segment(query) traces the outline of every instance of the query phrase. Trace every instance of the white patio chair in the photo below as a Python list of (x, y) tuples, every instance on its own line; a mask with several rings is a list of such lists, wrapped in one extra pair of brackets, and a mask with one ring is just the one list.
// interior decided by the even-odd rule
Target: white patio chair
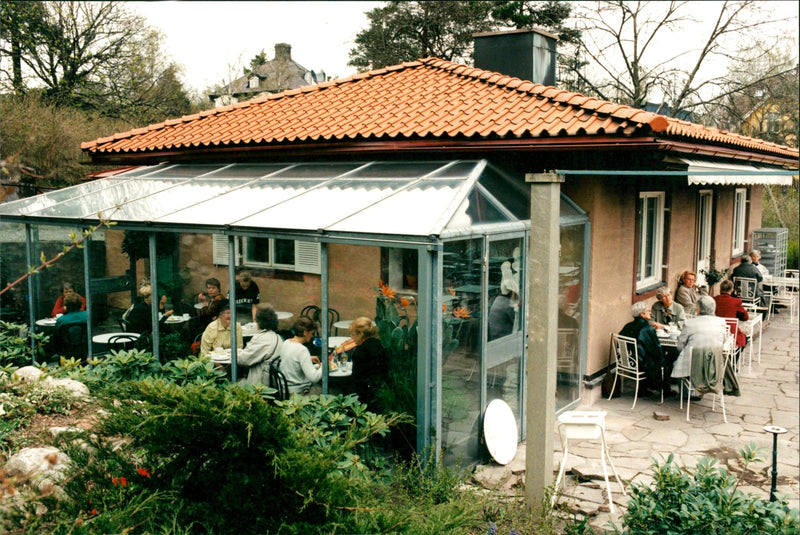
[(562, 373), (577, 374), (575, 356), (578, 343), (578, 329), (572, 328), (559, 328), (557, 332), (557, 371)]
[(734, 294), (741, 299), (745, 308), (758, 310), (764, 313), (766, 319), (770, 319), (771, 297), (768, 292), (764, 292), (766, 303), (762, 303), (760, 297), (757, 295), (758, 291), (758, 282), (756, 278), (738, 277), (733, 277), (734, 289)]
[[(736, 347), (736, 334), (739, 329), (739, 320), (736, 318), (723, 318), (725, 321), (727, 327), (725, 348), (731, 348), (735, 355)], [(734, 368), (737, 374), (739, 372), (739, 368), (737, 363), (734, 358)]]
[[(620, 391), (622, 391), (623, 379), (631, 379), (635, 381), (635, 388), (634, 401), (631, 409), (634, 409), (638, 398), (639, 383), (647, 378), (644, 371), (639, 371), (638, 349), (636, 339), (612, 333), (611, 337), (612, 351), (614, 356), (616, 367), (616, 371), (614, 380), (609, 397), (611, 400), (618, 378), (620, 381)], [(663, 388), (661, 394), (661, 403), (663, 403)], [(663, 367), (661, 371), (663, 377)]]
[[(563, 452), (559, 470), (555, 485), (557, 490), (564, 474), (568, 455), (569, 440), (600, 440), (600, 457), (602, 464), (611, 514), (615, 513), (606, 463), (608, 461), (620, 486), (622, 494), (626, 494), (625, 489), (617, 472), (609, 453), (605, 437), (605, 411), (566, 411), (558, 416), (558, 430)], [(551, 501), (551, 505), (555, 503), (557, 495), (554, 491)]]
[(772, 306), (779, 305), (785, 306), (789, 309), (790, 315), (790, 323), (794, 323), (794, 317), (797, 312), (798, 302), (798, 296), (797, 292), (791, 290), (787, 284), (785, 278), (789, 278), (789, 273), (790, 271), (794, 272), (793, 275), (797, 275), (797, 270), (786, 270), (786, 274), (784, 280), (779, 280), (778, 284), (773, 287), (772, 300)]
[[(723, 388), (725, 370), (727, 366), (727, 362), (733, 353), (728, 345), (725, 347), (719, 347), (715, 353), (716, 357), (715, 359), (716, 381), (714, 385), (711, 385), (714, 389), (712, 401), (712, 411), (715, 411), (716, 395), (719, 395), (724, 422), (727, 423), (727, 418), (725, 408)], [(707, 348), (701, 348), (689, 347), (689, 376), (680, 378), (680, 408), (683, 409), (683, 391), (685, 386), (687, 391), (686, 400), (687, 405), (686, 414), (686, 420), (690, 422), (690, 414), (691, 394), (693, 387), (691, 376), (692, 364), (695, 351), (705, 351)]]

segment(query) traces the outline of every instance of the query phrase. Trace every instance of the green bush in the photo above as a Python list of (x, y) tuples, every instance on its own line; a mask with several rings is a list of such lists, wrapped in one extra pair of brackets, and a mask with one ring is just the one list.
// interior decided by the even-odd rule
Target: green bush
[[(771, 502), (750, 494), (746, 494), (738, 489), (738, 479), (723, 468), (715, 466), (716, 459), (701, 458), (693, 471), (682, 470), (673, 463), (671, 454), (664, 463), (653, 462), (654, 479), (650, 485), (633, 484), (631, 498), (622, 519), (622, 534), (673, 534), (712, 535), (723, 533), (796, 534), (800, 528), (800, 518), (798, 510), (788, 510), (784, 501)], [(759, 460), (758, 451), (752, 444), (739, 451), (746, 465)]]
[(50, 338), (40, 333), (29, 333), (25, 325), (0, 321), (0, 370), (6, 371), (31, 364), (35, 358), (40, 362), (44, 357), (44, 347)]

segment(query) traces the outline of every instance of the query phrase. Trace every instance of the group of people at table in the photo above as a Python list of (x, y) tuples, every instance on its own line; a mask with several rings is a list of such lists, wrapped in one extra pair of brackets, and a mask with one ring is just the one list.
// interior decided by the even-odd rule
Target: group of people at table
[[(269, 366), (274, 360), (285, 377), (290, 393), (319, 393), (323, 370), (319, 357), (311, 355), (309, 348), (317, 336), (318, 325), (308, 317), (301, 316), (292, 324), (291, 335), (284, 339), (278, 333), (278, 317), (271, 304), (260, 304), (260, 292), (249, 271), (240, 268), (236, 275), (236, 297), (237, 317), (246, 322), (251, 319), (258, 327), (246, 345), (243, 344), (242, 327), (237, 328), (237, 363), (244, 371), (242, 382), (252, 384), (258, 383), (269, 384)], [(387, 380), (388, 364), (385, 351), (378, 337), (377, 328), (369, 318), (361, 317), (352, 322), (349, 328), (350, 339), (341, 346), (349, 347), (353, 373), (342, 384), (342, 390), (356, 393), (361, 401), (370, 406), (374, 406), (378, 389)], [(219, 280), (210, 278), (205, 281), (205, 291), (199, 294), (194, 330), (202, 333), (199, 345), (199, 354), (209, 356), (218, 349), (229, 350), (231, 346), (231, 319), (230, 300), (223, 297)], [(65, 282), (52, 313), (58, 325), (87, 322), (86, 300), (75, 292), (72, 283)], [(138, 289), (139, 300), (133, 304), (126, 316), (129, 331), (141, 334), (152, 332), (152, 287), (145, 281)], [(173, 310), (166, 310), (167, 298), (163, 296), (159, 299), (160, 322), (166, 322), (173, 314)]]
[[(721, 280), (719, 296), (709, 296), (707, 287), (697, 287), (697, 273), (687, 270), (680, 274), (678, 286), (674, 293), (666, 286), (657, 291), (655, 303), (649, 308), (643, 300), (634, 304), (631, 309), (633, 320), (625, 325), (619, 334), (636, 339), (640, 367), (645, 373), (644, 390), (640, 389), (641, 394), (669, 397), (677, 396), (670, 386), (674, 365), (680, 360), (684, 364), (676, 377), (689, 373), (685, 369), (691, 347), (724, 347), (731, 335), (735, 340), (733, 358), (737, 361), (749, 340), (748, 336), (736, 326), (726, 323), (725, 318), (735, 318), (741, 321), (749, 320), (750, 316), (741, 299), (733, 295), (734, 285), (731, 280)], [(759, 283), (768, 275), (767, 269), (759, 264), (760, 252), (755, 250), (748, 255), (743, 256), (740, 265), (732, 270), (731, 278), (744, 277), (756, 279), (758, 283), (756, 296), (764, 294)], [(740, 396), (738, 385), (732, 366), (726, 368), (725, 395)], [(661, 344), (658, 331), (679, 331), (675, 344)], [(692, 396), (696, 400), (702, 396)]]

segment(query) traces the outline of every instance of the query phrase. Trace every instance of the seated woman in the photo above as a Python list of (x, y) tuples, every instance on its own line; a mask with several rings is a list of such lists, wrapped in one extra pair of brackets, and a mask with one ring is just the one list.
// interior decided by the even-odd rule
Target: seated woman
[[(151, 287), (149, 284), (139, 287), (138, 294), (142, 301), (135, 302), (127, 318), (129, 331), (142, 334), (152, 332), (152, 321), (151, 308), (152, 304)], [(159, 310), (163, 312), (160, 323), (165, 322), (167, 318), (173, 314), (173, 310), (164, 311), (166, 300), (166, 296), (162, 296), (159, 302)]]
[[(741, 299), (731, 295), (735, 285), (729, 280), (723, 280), (720, 285), (720, 295), (714, 297), (716, 304), (716, 316), (726, 318), (736, 318), (741, 321), (747, 321), (749, 317), (748, 313), (744, 307)], [(737, 359), (747, 343), (747, 337), (744, 332), (730, 324), (729, 326), (730, 331), (736, 337)]]
[(246, 378), (241, 381), (247, 384), (261, 383), (265, 385), (269, 385), (269, 363), (277, 356), (282, 344), (282, 339), (276, 332), (278, 325), (278, 318), (273, 308), (269, 305), (258, 305), (256, 313), (256, 320), (259, 330), (248, 343), (246, 347), (237, 353), (237, 363), (241, 366), (250, 367)]
[[(210, 355), (214, 348), (220, 347), (228, 350), (231, 346), (231, 331), (230, 327), (231, 319), (230, 308), (227, 300), (222, 300), (219, 306), (219, 312), (217, 318), (208, 325), (203, 333), (201, 340), (200, 354), (206, 356)], [(243, 344), (242, 339), (241, 329), (237, 328), (237, 348), (242, 348)]]
[(319, 387), (311, 386), (319, 383), (322, 377), (322, 371), (319, 359), (310, 355), (308, 348), (305, 345), (315, 338), (316, 326), (313, 321), (305, 316), (301, 316), (295, 322), (292, 329), (293, 337), (284, 341), (280, 348), (279, 355), (281, 359), (280, 370), (285, 376), (290, 393), (315, 394), (320, 392)]
[(687, 315), (694, 315), (697, 308), (697, 302), (700, 297), (709, 294), (705, 288), (700, 288), (695, 285), (697, 278), (696, 272), (686, 270), (680, 275), (678, 287), (675, 293), (675, 301), (683, 306)]
[(385, 350), (380, 341), (377, 328), (368, 317), (359, 317), (353, 321), (349, 328), (350, 335), (356, 346), (353, 350), (351, 357), (353, 364), (353, 374), (351, 378), (353, 392), (357, 394), (360, 401), (366, 404), (370, 410), (375, 410), (376, 396), (379, 387), (386, 383), (388, 376), (388, 360)]
[(75, 291), (72, 283), (68, 282), (62, 282), (62, 295), (58, 297), (50, 317), (55, 317), (59, 314), (65, 314), (67, 311), (65, 305), (65, 298), (69, 295), (75, 294), (80, 298), (81, 302), (80, 311), (86, 310), (86, 301), (84, 297), (78, 295)]

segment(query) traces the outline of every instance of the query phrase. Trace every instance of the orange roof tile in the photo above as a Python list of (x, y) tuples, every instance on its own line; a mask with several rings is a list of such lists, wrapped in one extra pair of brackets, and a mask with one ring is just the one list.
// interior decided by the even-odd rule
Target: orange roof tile
[(520, 138), (586, 136), (653, 136), (720, 145), (797, 159), (799, 150), (769, 142), (534, 83), (434, 58), (425, 58), (321, 84), (268, 95), (222, 108), (213, 109), (83, 143), (80, 147), (92, 156), (138, 154), (192, 148), (200, 152), (218, 147), (243, 147), (281, 143), (300, 144), (317, 141), (404, 139), (456, 137), (474, 139), (489, 137)]

